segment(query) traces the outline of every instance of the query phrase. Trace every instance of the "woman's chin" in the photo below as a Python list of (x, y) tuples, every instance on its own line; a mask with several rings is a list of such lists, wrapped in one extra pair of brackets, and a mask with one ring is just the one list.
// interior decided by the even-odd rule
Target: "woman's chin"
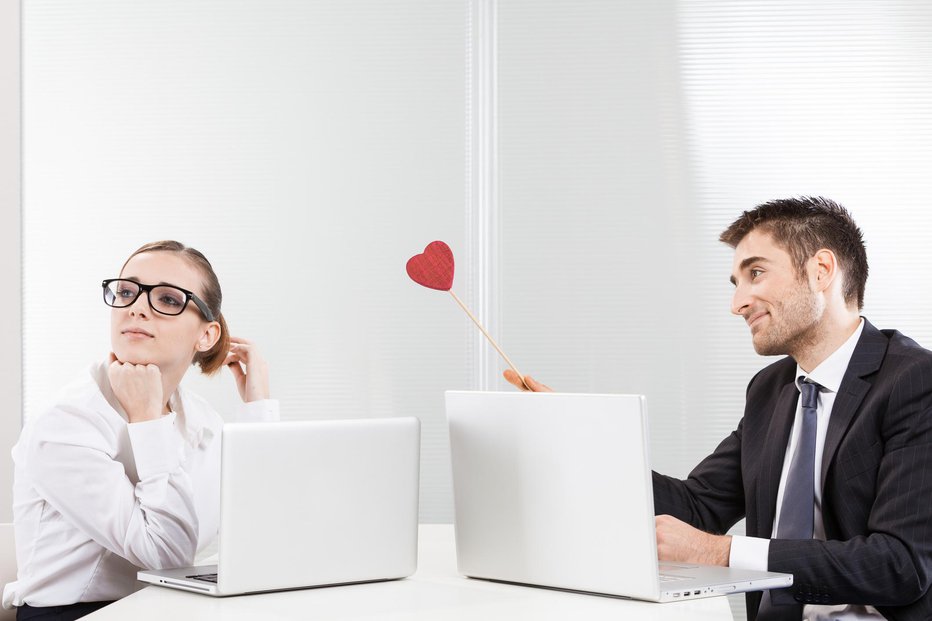
[(137, 353), (131, 352), (125, 352), (115, 351), (114, 354), (119, 362), (126, 364), (138, 365), (157, 364), (156, 362), (149, 357), (143, 356)]

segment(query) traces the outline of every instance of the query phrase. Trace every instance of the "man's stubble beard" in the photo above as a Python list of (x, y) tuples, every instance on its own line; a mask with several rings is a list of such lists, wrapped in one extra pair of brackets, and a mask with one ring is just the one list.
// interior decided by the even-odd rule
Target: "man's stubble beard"
[(753, 339), (754, 350), (761, 356), (788, 355), (797, 358), (798, 352), (811, 348), (821, 340), (820, 322), (825, 307), (820, 298), (814, 293), (807, 282), (803, 281), (773, 306), (781, 319), (778, 325), (772, 312), (770, 324), (761, 336), (767, 337), (763, 342)]

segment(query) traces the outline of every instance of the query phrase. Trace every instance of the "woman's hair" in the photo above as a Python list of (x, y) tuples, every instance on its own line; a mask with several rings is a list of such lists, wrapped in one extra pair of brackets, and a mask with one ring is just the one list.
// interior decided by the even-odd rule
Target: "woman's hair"
[(134, 256), (149, 252), (172, 252), (180, 254), (202, 273), (204, 278), (202, 299), (220, 324), (221, 332), (220, 337), (211, 349), (205, 352), (198, 352), (194, 357), (192, 363), (198, 365), (204, 374), (211, 375), (222, 367), (230, 347), (230, 338), (226, 322), (221, 312), (222, 294), (219, 281), (208, 259), (200, 252), (179, 242), (171, 240), (165, 240), (148, 243), (144, 245), (131, 254), (120, 270), (120, 274)]

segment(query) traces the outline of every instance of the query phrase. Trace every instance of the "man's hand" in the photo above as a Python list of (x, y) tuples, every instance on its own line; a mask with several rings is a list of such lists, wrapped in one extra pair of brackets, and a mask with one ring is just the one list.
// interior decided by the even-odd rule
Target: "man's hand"
[(524, 375), (524, 383), (522, 383), (521, 377), (511, 369), (506, 369), (503, 374), (506, 381), (507, 381), (521, 390), (526, 392), (529, 390), (535, 392), (554, 392), (550, 387), (536, 381), (528, 375)]
[(727, 567), (729, 563), (731, 540), (730, 536), (713, 535), (697, 529), (669, 515), (655, 516), (656, 535), (659, 561), (683, 562), (723, 566)]
[(130, 423), (144, 422), (159, 419), (163, 413), (164, 404), (162, 379), (159, 367), (154, 364), (136, 364), (120, 362), (111, 352), (108, 374), (111, 387), (116, 397), (126, 413)]

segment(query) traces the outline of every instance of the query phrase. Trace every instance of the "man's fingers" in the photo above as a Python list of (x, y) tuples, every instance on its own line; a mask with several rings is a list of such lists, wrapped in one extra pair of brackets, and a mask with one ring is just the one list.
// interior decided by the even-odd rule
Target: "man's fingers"
[(517, 373), (510, 369), (506, 369), (503, 374), (504, 378), (511, 384), (523, 391), (527, 391), (529, 387), (525, 387), (525, 386), (520, 377)]
[(528, 375), (523, 378), (525, 383), (533, 392), (553, 392), (550, 387), (538, 382)]
[(529, 375), (524, 375), (524, 382), (527, 386), (531, 390), (535, 392), (553, 392), (553, 389), (546, 385), (535, 380)]
[(526, 374), (523, 379), (512, 369), (506, 369), (503, 373), (504, 378), (511, 384), (523, 391), (544, 392), (554, 392), (550, 387), (535, 380)]

